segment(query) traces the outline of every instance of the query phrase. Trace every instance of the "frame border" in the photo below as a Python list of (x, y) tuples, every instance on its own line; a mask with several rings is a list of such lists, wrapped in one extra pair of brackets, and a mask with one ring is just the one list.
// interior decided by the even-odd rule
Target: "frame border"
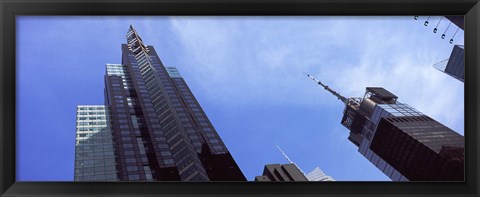
[[(107, 196), (119, 195), (126, 196), (247, 196), (287, 196), (292, 195), (315, 196), (319, 195), (330, 196), (373, 196), (478, 196), (479, 159), (480, 141), (478, 133), (480, 125), (479, 121), (479, 67), (480, 29), (479, 23), (480, 15), (480, 5), (477, 0), (458, 1), (454, 0), (364, 0), (360, 2), (353, 0), (242, 0), (231, 0), (227, 2), (220, 0), (139, 0), (106, 0), (102, 1), (86, 0), (71, 0), (67, 1), (53, 0), (0, 0), (0, 103), (0, 196), (68, 196), (72, 195)], [(310, 182), (291, 182), (287, 183), (273, 182), (224, 182), (202, 183), (166, 182), (147, 183), (133, 182), (15, 182), (15, 151), (16, 147), (15, 134), (15, 107), (16, 83), (15, 70), (16, 52), (15, 19), (16, 15), (96, 15), (100, 16), (117, 15), (284, 15), (465, 15), (465, 46), (466, 50), (465, 95), (465, 106), (466, 170), (465, 182), (327, 182), (322, 184)]]

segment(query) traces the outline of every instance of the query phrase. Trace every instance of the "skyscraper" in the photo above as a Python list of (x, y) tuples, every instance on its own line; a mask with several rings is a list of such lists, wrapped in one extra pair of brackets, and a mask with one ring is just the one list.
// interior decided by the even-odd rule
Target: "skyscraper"
[(77, 105), (76, 135), (74, 181), (114, 181), (118, 180), (115, 158), (113, 147), (113, 139), (111, 131), (107, 127), (106, 111), (104, 105)]
[(455, 45), (449, 58), (433, 65), (436, 69), (441, 71), (449, 75), (462, 82), (464, 82), (465, 70), (465, 57), (464, 46), (462, 45)]
[(246, 181), (246, 179), (233, 159), (228, 150), (185, 82), (175, 67), (165, 67), (162, 63), (153, 46), (146, 46), (136, 31), (131, 25), (126, 36), (128, 44), (122, 44), (122, 64), (107, 64), (105, 79), (105, 101), (107, 109), (108, 129), (113, 135), (118, 180), (150, 181)]
[(381, 87), (367, 87), (363, 98), (345, 98), (308, 74), (308, 76), (333, 94), (345, 104), (344, 113), (341, 124), (350, 130), (349, 140), (358, 147), (358, 151), (383, 172), (394, 181), (464, 181), (464, 137), (438, 122), (407, 105), (397, 101), (398, 97)]

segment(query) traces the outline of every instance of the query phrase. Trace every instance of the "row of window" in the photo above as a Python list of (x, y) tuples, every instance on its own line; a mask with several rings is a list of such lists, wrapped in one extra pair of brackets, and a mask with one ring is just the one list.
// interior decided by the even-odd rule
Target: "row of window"
[(104, 121), (100, 122), (77, 122), (78, 127), (79, 126), (94, 125), (106, 125), (106, 122), (102, 122)]
[(103, 111), (91, 111), (87, 112), (81, 111), (82, 112), (77, 112), (77, 116), (88, 115), (103, 115), (106, 113)]
[[(108, 131), (105, 129), (107, 128), (102, 126), (100, 127), (84, 126), (82, 127), (77, 127), (77, 131), (90, 131), (94, 132), (98, 131)], [(105, 133), (107, 132), (103, 132)]]
[(117, 175), (115, 174), (110, 174), (106, 175), (94, 175), (96, 176), (90, 175), (87, 176), (83, 175), (77, 175), (75, 179), (77, 180), (75, 181), (113, 181), (117, 180)]
[(105, 106), (100, 106), (98, 107), (77, 107), (77, 110), (85, 111), (86, 110), (105, 110)]
[(91, 173), (95, 172), (100, 174), (101, 173), (105, 173), (107, 171), (116, 171), (116, 169), (115, 165), (104, 165), (102, 166), (94, 166), (90, 167), (82, 166), (76, 166), (75, 172), (76, 171), (77, 173), (77, 171), (81, 173)]
[(77, 151), (77, 155), (79, 155), (79, 157), (81, 157), (81, 155), (84, 155), (83, 159), (88, 160), (94, 160), (91, 156), (110, 156), (114, 156), (113, 148), (108, 148), (104, 149), (95, 151)]
[[(97, 144), (93, 145), (94, 144), (90, 145), (88, 145), (92, 147), (95, 152), (104, 151), (106, 150), (104, 149), (111, 149), (113, 148), (112, 144)], [(81, 145), (84, 147), (87, 145)]]
[(104, 116), (80, 116), (76, 119), (81, 120), (106, 120), (106, 117)]
[(113, 141), (112, 139), (107, 137), (100, 139), (96, 139), (96, 137), (94, 138), (85, 139), (79, 138), (77, 140), (76, 147), (78, 147), (78, 151), (82, 151), (84, 150), (86, 151), (93, 150), (92, 146), (97, 145), (109, 144), (113, 143)]

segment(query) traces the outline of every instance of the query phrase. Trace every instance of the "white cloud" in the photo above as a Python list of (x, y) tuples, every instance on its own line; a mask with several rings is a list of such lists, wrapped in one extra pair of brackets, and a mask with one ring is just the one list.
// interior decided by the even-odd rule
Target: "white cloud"
[[(359, 65), (342, 70), (336, 74), (340, 76), (346, 76), (341, 78), (335, 84), (343, 85), (341, 89), (353, 93), (359, 90), (363, 90), (367, 86), (381, 86), (389, 90), (398, 96), (400, 101), (408, 104), (463, 134), (463, 83), (457, 82), (452, 78), (434, 69), (432, 65), (440, 60), (444, 59), (431, 43), (422, 42), (421, 36), (407, 35), (407, 31), (393, 33), (391, 29), (385, 30), (380, 29), (370, 34), (366, 34), (366, 39), (368, 42), (360, 54), (361, 58)], [(409, 41), (404, 42), (405, 39), (397, 39), (408, 37)], [(417, 41), (421, 41), (412, 45), (411, 41)], [(388, 50), (387, 54), (382, 50)]]
[(235, 17), (220, 18), (212, 17), (191, 18), (185, 17), (174, 17), (171, 23), (184, 49), (184, 55), (190, 63), (184, 72), (188, 70), (195, 84), (200, 84), (201, 91), (206, 91), (217, 102), (237, 105), (258, 104), (298, 105), (315, 107), (338, 102), (302, 74), (303, 71), (312, 73), (328, 85), (346, 96), (362, 96), (366, 86), (382, 86), (397, 95), (400, 101), (408, 104), (463, 133), (463, 84), (434, 69), (431, 65), (449, 56), (451, 46), (421, 29), (413, 21), (397, 19), (392, 20), (373, 18), (346, 18), (330, 21), (320, 17), (316, 20), (311, 18), (270, 18), (265, 20), (261, 17), (236, 19)]

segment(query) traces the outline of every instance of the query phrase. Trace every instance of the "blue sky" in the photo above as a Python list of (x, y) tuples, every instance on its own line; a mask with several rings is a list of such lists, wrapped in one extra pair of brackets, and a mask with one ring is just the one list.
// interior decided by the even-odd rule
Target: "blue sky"
[[(431, 17), (429, 27), (423, 26), (424, 16), (415, 21), (412, 16), (382, 17), (306, 17), (200, 17), (196, 16), (152, 17), (73, 17), (19, 16), (17, 23), (17, 181), (73, 181), (75, 134), (75, 111), (78, 104), (104, 104), (103, 94), (105, 63), (121, 63), (121, 44), (126, 42), (125, 36), (130, 23), (136, 28), (145, 43), (154, 46), (165, 66), (175, 66), (186, 81), (248, 180), (262, 173), (265, 164), (288, 163), (274, 145), (279, 145), (288, 156), (304, 171), (308, 173), (318, 166), (327, 174), (339, 181), (386, 181), (390, 180), (359, 153), (354, 145), (347, 140), (348, 132), (340, 123), (344, 106), (337, 99), (317, 85), (301, 72), (308, 72), (345, 96), (363, 96), (366, 86), (382, 86), (397, 95), (399, 101), (410, 105), (463, 135), (464, 129), (464, 84), (432, 67), (436, 63), (448, 58), (453, 47), (448, 41), (457, 28), (454, 24), (449, 28), (445, 40), (440, 38), (448, 24), (448, 20), (442, 20), (435, 35), (432, 31), (440, 17)], [(463, 31), (459, 30), (453, 44), (463, 44)]]

